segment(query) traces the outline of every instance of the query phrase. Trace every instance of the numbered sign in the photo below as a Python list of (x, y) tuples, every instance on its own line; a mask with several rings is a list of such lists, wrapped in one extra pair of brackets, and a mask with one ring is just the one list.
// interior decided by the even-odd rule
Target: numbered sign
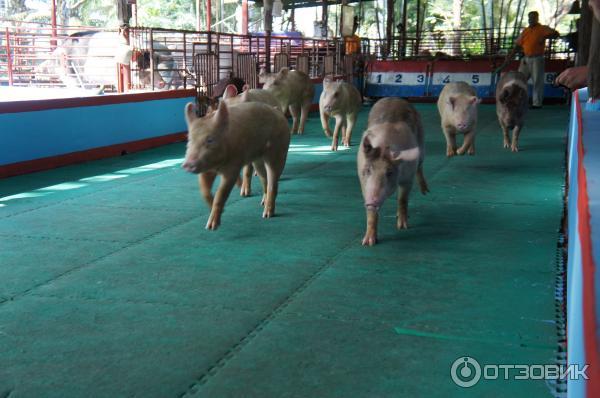
[(491, 73), (453, 73), (437, 72), (433, 74), (432, 85), (444, 85), (451, 82), (456, 82), (463, 81), (473, 86), (482, 86), (489, 87), (491, 83)]
[(377, 72), (369, 74), (368, 79), (368, 84), (401, 85), (410, 85), (414, 86), (419, 85), (424, 85), (426, 81), (426, 73), (417, 73), (381, 72)]

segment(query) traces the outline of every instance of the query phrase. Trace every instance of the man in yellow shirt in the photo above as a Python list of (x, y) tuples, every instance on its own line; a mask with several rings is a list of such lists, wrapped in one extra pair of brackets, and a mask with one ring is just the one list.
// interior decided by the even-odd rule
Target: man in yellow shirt
[(533, 84), (532, 107), (539, 108), (542, 106), (544, 85), (544, 62), (545, 40), (551, 38), (556, 38), (560, 35), (557, 31), (545, 25), (539, 24), (539, 14), (535, 11), (531, 11), (528, 15), (529, 26), (523, 30), (520, 36), (516, 39), (514, 49), (506, 56), (509, 62), (520, 47), (524, 54), (519, 66), (519, 71), (532, 78)]

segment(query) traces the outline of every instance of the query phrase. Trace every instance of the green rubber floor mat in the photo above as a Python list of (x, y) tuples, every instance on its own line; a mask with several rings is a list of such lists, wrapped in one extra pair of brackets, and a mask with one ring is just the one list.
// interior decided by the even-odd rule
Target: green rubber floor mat
[(294, 136), (277, 200), (277, 216), (262, 220), (258, 178), (253, 178), (253, 197), (241, 198), (236, 187), (226, 205), (219, 231), (204, 230), (209, 211), (198, 193), (197, 178), (179, 168), (186, 146), (182, 143), (134, 154), (2, 180), (0, 184), (0, 397), (411, 397), (549, 397), (551, 391), (544, 380), (482, 380), (470, 389), (457, 386), (450, 375), (453, 362), (467, 355), (484, 364), (554, 364), (557, 344), (554, 307), (555, 252), (562, 209), (563, 170), (568, 107), (556, 106), (530, 112), (521, 137), (519, 154), (504, 149), (493, 106), (481, 105), (475, 155), (447, 159), (436, 106), (418, 104), (426, 130), (425, 174), (432, 192), (425, 196), (413, 190), (409, 205), (409, 230), (395, 230), (395, 199), (390, 198), (381, 210), (378, 245), (368, 248), (360, 246), (365, 227), (363, 202), (356, 173), (356, 145), (365, 126), (369, 107), (362, 109), (351, 149), (331, 153), (317, 114), (311, 115), (305, 136)]

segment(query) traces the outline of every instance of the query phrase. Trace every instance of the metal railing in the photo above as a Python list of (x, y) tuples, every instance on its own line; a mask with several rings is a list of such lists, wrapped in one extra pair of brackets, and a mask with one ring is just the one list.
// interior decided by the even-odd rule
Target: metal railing
[[(462, 59), (503, 56), (513, 48), (515, 36), (507, 33), (502, 34), (496, 29), (451, 30), (415, 32), (408, 32), (405, 37), (395, 35), (390, 42), (391, 48), (387, 48), (389, 42), (385, 39), (362, 39), (363, 53), (374, 55), (379, 59), (387, 59), (394, 60), (408, 58), (441, 57), (450, 57)], [(575, 51), (569, 47), (568, 42), (560, 38), (546, 41), (546, 58), (551, 59), (573, 59)], [(517, 28), (516, 33), (522, 30)]]
[[(162, 89), (189, 88), (200, 85), (214, 85), (214, 81), (205, 81), (208, 75), (212, 79), (221, 79), (238, 74), (245, 74), (251, 86), (256, 86), (258, 82), (255, 78), (261, 67), (288, 66), (293, 69), (301, 68), (312, 77), (322, 76), (325, 71), (325, 60), (333, 61), (333, 68), (327, 68), (328, 73), (343, 74), (343, 42), (339, 40), (281, 37), (274, 36), (269, 38), (258, 35), (245, 35), (152, 28), (131, 28), (125, 32), (114, 30), (83, 27), (58, 27), (55, 31), (47, 24), (21, 23), (4, 23), (5, 27), (0, 30), (0, 85), (49, 87), (56, 86), (84, 88), (102, 87), (108, 91), (117, 91), (122, 79), (126, 89)], [(216, 73), (207, 73), (200, 83), (195, 61), (196, 54), (213, 54), (216, 58), (211, 67), (216, 68)], [(123, 76), (123, 68), (117, 65), (121, 62), (127, 77)]]

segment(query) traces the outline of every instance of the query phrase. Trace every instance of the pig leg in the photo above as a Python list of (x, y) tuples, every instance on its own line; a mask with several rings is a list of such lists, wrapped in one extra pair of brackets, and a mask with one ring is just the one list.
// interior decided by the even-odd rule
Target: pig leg
[(207, 171), (198, 175), (199, 185), (201, 193), (208, 206), (212, 208), (213, 203), (212, 186), (216, 177), (216, 173), (211, 171)]
[(455, 131), (450, 127), (448, 127), (442, 126), (444, 135), (446, 139), (447, 147), (447, 157), (451, 157), (455, 155), (456, 153), (456, 138)]
[(364, 246), (374, 246), (377, 242), (377, 232), (378, 216), (378, 212), (374, 210), (366, 209), (367, 222), (365, 236), (363, 237), (362, 244)]
[(475, 134), (474, 130), (472, 130), (467, 133), (465, 133), (464, 138), (463, 145), (455, 152), (459, 155), (461, 155), (466, 154), (467, 150), (469, 155), (473, 155), (475, 150), (474, 149), (474, 142)]
[(291, 134), (295, 134), (298, 133), (299, 113), (300, 113), (297, 105), (294, 104), (289, 106), (289, 110), (292, 117), (293, 122), (292, 127)]
[(417, 177), (417, 181), (419, 185), (421, 193), (424, 195), (428, 192), (430, 192), (425, 178), (423, 172), (422, 164), (420, 164), (417, 170), (416, 177)]
[(329, 114), (327, 113), (323, 110), (320, 111), (321, 122), (324, 133), (327, 138), (331, 138), (332, 137), (332, 133), (329, 126)]
[(234, 173), (221, 174), (221, 182), (216, 192), (211, 211), (208, 221), (206, 225), (206, 229), (211, 230), (216, 230), (220, 224), (221, 215), (223, 211), (225, 203), (235, 183), (237, 176), (239, 176), (239, 169)]
[(267, 176), (267, 182), (266, 201), (263, 214), (263, 218), (271, 218), (275, 213), (275, 203), (278, 192), (278, 182), (285, 166), (287, 155), (287, 151), (275, 151), (272, 155), (265, 159), (266, 172)]
[(404, 185), (400, 185), (398, 191), (398, 197), (397, 220), (397, 229), (407, 229), (408, 225), (407, 221), (408, 217), (407, 211), (409, 194), (412, 188), (412, 183)]
[(251, 195), (251, 181), (253, 172), (253, 168), (251, 164), (249, 164), (244, 166), (243, 171), (243, 178), (240, 192), (240, 196), (247, 197)]
[(512, 142), (511, 147), (512, 152), (518, 152), (518, 141), (520, 133), (521, 127), (520, 125), (516, 125), (513, 130), (512, 138)]
[(301, 115), (299, 129), (299, 134), (303, 134), (307, 118), (310, 111), (311, 103), (312, 99), (307, 103), (303, 104), (301, 107)]
[(344, 118), (340, 115), (335, 115), (335, 121), (336, 119), (332, 140), (332, 146), (331, 150), (333, 151), (337, 151), (338, 145), (339, 133), (341, 128), (344, 122), (343, 119)]
[(350, 147), (351, 143), (351, 141), (352, 131), (356, 121), (357, 115), (356, 113), (352, 113), (347, 116), (346, 120), (347, 124), (345, 138), (344, 144), (346, 147)]
[(503, 147), (505, 148), (509, 148), (510, 146), (510, 141), (509, 134), (507, 126), (501, 123), (501, 125), (503, 133)]
[(261, 206), (264, 206), (266, 202), (267, 190), (267, 174), (265, 166), (264, 161), (260, 160), (261, 161), (256, 161), (253, 163), (255, 170), (258, 175), (260, 180), (261, 180), (261, 184), (263, 188), (263, 194), (261, 200)]

